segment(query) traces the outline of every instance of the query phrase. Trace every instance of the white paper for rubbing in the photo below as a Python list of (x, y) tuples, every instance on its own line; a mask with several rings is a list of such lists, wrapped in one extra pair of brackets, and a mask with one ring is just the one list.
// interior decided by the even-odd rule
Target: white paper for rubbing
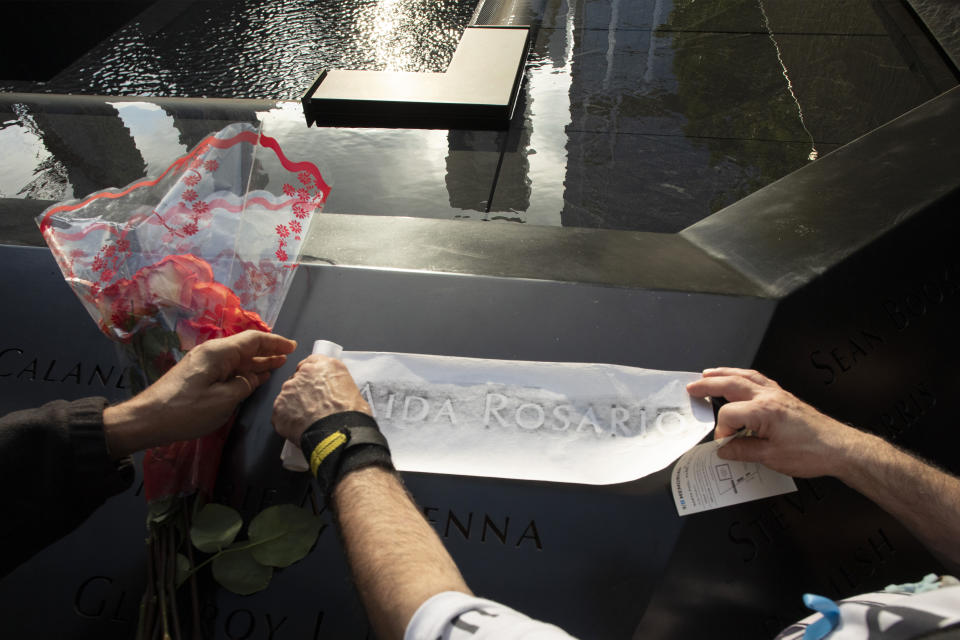
[(684, 384), (700, 378), (700, 373), (668, 372), (602, 364), (526, 362), (378, 352), (343, 352), (341, 356), (367, 399), (390, 446), (395, 466), (398, 470), (591, 484), (608, 484), (631, 481), (664, 468), (698, 442), (713, 426), (713, 414), (709, 402), (688, 396)]

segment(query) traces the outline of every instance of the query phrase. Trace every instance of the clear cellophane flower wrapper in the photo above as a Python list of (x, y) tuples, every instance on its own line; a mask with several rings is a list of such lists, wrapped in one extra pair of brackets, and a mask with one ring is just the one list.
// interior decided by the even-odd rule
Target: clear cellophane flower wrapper
[[(250, 124), (233, 124), (210, 136), (156, 178), (146, 178), (121, 189), (110, 189), (51, 207), (38, 218), (40, 228), (68, 282), (104, 333), (133, 355), (146, 385), (160, 377), (188, 350), (207, 339), (231, 335), (247, 329), (269, 330), (274, 324), (287, 291), (312, 220), (327, 197), (329, 188), (316, 166), (308, 162), (292, 162), (285, 157), (275, 139), (263, 136)], [(230, 428), (230, 422), (208, 436), (152, 449), (144, 457), (144, 489), (148, 501), (201, 492), (209, 496), (215, 482), (222, 446)]]

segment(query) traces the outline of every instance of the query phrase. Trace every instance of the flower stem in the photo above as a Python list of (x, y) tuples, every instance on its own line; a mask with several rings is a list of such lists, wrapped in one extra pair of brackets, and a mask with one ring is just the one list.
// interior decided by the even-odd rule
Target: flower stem
[(287, 534), (284, 532), (255, 542), (249, 542), (245, 545), (230, 547), (232, 548), (222, 549), (203, 562), (192, 569), (188, 576), (192, 576), (205, 566), (224, 554), (249, 549), (278, 539)]
[(159, 545), (161, 553), (158, 559), (159, 571), (157, 584), (159, 593), (162, 625), (163, 637), (164, 640), (169, 640), (169, 624), (167, 612), (166, 575), (166, 569), (162, 551), (164, 544), (164, 540), (159, 540), (162, 536), (164, 527), (157, 527), (158, 547)]
[[(200, 610), (199, 607), (196, 578), (192, 571), (187, 578), (190, 584), (192, 612), (193, 640), (202, 640), (202, 636), (199, 619)], [(189, 532), (191, 528), (191, 517), (189, 514), (190, 510), (185, 509), (183, 512), (185, 529), (188, 538), (185, 544), (190, 565), (192, 568), (194, 565), (194, 555), (192, 551), (192, 545), (189, 539)], [(197, 500), (194, 504), (196, 507)]]
[(176, 592), (176, 558), (177, 536), (176, 528), (171, 521), (164, 526), (169, 530), (168, 542), (168, 552), (165, 559), (167, 564), (168, 577), (164, 586), (169, 592), (173, 627), (173, 635), (176, 640), (180, 640), (180, 625)]
[(144, 640), (153, 639), (156, 622), (156, 599), (154, 590), (155, 588), (155, 570), (154, 535), (151, 531), (147, 540), (147, 546), (148, 558), (147, 560), (148, 572), (146, 589), (144, 595), (144, 601), (146, 604), (146, 610), (144, 628)]

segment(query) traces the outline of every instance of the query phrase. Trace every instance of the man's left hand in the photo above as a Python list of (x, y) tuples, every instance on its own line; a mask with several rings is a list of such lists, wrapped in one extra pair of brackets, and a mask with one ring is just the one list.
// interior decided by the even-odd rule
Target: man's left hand
[(239, 403), (253, 393), (255, 389), (269, 378), (270, 372), (284, 364), (287, 355), (296, 348), (296, 342), (278, 335), (251, 330), (225, 338), (210, 340), (190, 350), (179, 363), (137, 396), (119, 405), (108, 407), (104, 412), (104, 428), (111, 457), (119, 458), (139, 450), (203, 436), (213, 431), (226, 422)]

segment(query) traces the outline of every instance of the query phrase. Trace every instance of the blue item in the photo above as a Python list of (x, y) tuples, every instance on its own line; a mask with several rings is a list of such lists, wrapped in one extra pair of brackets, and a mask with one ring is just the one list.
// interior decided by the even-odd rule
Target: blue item
[(825, 597), (809, 593), (803, 595), (803, 603), (810, 609), (821, 613), (822, 617), (806, 627), (803, 640), (820, 640), (830, 634), (838, 625), (840, 621), (840, 611), (838, 605), (833, 601)]

